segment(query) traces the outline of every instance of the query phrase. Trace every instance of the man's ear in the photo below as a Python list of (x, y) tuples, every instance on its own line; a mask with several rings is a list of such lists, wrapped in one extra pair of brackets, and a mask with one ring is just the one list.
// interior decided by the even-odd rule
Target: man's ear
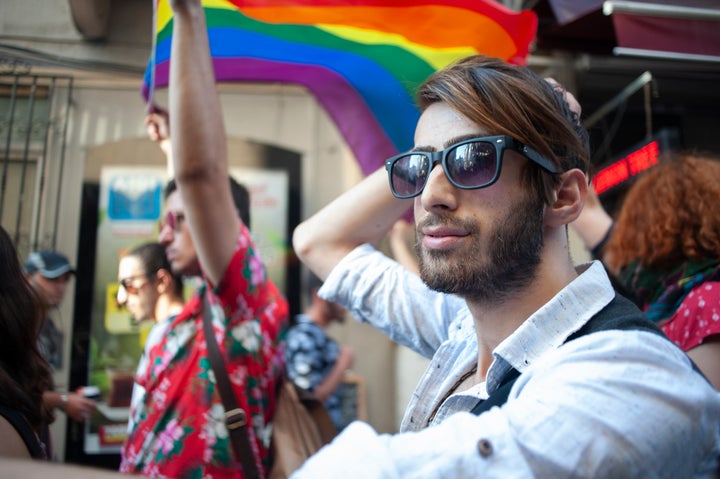
[(588, 182), (587, 177), (580, 169), (571, 169), (561, 175), (561, 180), (555, 191), (554, 200), (552, 204), (546, 206), (545, 211), (545, 222), (547, 226), (556, 227), (569, 224), (577, 218), (582, 210), (584, 205), (588, 190)]
[(163, 269), (159, 269), (156, 273), (156, 278), (158, 282), (158, 286), (157, 286), (159, 294), (163, 294), (169, 291), (171, 287), (172, 279), (170, 274), (167, 270)]

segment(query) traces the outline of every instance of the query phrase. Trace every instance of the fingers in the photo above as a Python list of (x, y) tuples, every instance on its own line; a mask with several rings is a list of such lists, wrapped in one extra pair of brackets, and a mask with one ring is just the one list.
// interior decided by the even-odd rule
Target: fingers
[(66, 408), (67, 415), (78, 421), (88, 420), (97, 407), (95, 400), (89, 399), (77, 394), (70, 394), (68, 397), (68, 402)]
[(562, 85), (553, 78), (551, 77), (546, 77), (545, 80), (557, 91), (562, 93), (565, 100), (568, 105), (569, 109), (577, 115), (578, 119), (581, 117), (582, 111), (582, 107), (572, 93), (571, 93)]
[(147, 115), (144, 121), (148, 135), (152, 141), (161, 141), (169, 138), (169, 130), (167, 120), (161, 115), (154, 113)]

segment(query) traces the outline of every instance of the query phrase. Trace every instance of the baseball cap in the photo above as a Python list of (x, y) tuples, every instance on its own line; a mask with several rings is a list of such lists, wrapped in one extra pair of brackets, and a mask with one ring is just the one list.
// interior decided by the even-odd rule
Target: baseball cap
[(31, 253), (28, 257), (25, 263), (25, 270), (27, 274), (33, 274), (38, 272), (44, 277), (50, 279), (54, 279), (59, 277), (68, 272), (74, 274), (75, 270), (70, 264), (66, 256), (60, 253), (53, 251), (41, 251)]

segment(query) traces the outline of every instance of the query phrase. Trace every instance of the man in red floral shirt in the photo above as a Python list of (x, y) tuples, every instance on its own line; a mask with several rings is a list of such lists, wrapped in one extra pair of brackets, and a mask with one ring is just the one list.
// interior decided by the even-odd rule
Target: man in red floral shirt
[(207, 355), (207, 348), (202, 325), (202, 293), (209, 294), (215, 334), (240, 406), (250, 419), (249, 434), (258, 470), (266, 472), (277, 386), (283, 375), (284, 336), (288, 323), (288, 304), (269, 278), (253, 244), (247, 227), (238, 216), (229, 179), (225, 137), (219, 100), (215, 92), (215, 81), (208, 51), (204, 14), (199, 0), (176, 0), (172, 2), (175, 14), (169, 94), (172, 137), (172, 160), (175, 179), (166, 191), (166, 215), (159, 237), (174, 271), (187, 275), (203, 275), (204, 284), (169, 326), (167, 335), (148, 352), (148, 368), (135, 379), (146, 389), (146, 399), (132, 414), (138, 419), (123, 448), (121, 471), (155, 477), (239, 478), (244, 476), (234, 457), (223, 414), (224, 410)]

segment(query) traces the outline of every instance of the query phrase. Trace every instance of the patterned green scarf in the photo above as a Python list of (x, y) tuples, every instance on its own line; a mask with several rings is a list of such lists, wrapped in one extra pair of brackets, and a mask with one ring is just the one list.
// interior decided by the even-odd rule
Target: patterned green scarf
[(620, 283), (645, 313), (648, 318), (655, 322), (659, 322), (671, 316), (678, 308), (689, 292), (697, 286), (707, 281), (712, 281), (720, 278), (720, 265), (717, 260), (710, 260), (703, 262), (687, 262), (670, 271), (647, 270), (637, 261), (631, 263), (622, 270), (618, 278)]

